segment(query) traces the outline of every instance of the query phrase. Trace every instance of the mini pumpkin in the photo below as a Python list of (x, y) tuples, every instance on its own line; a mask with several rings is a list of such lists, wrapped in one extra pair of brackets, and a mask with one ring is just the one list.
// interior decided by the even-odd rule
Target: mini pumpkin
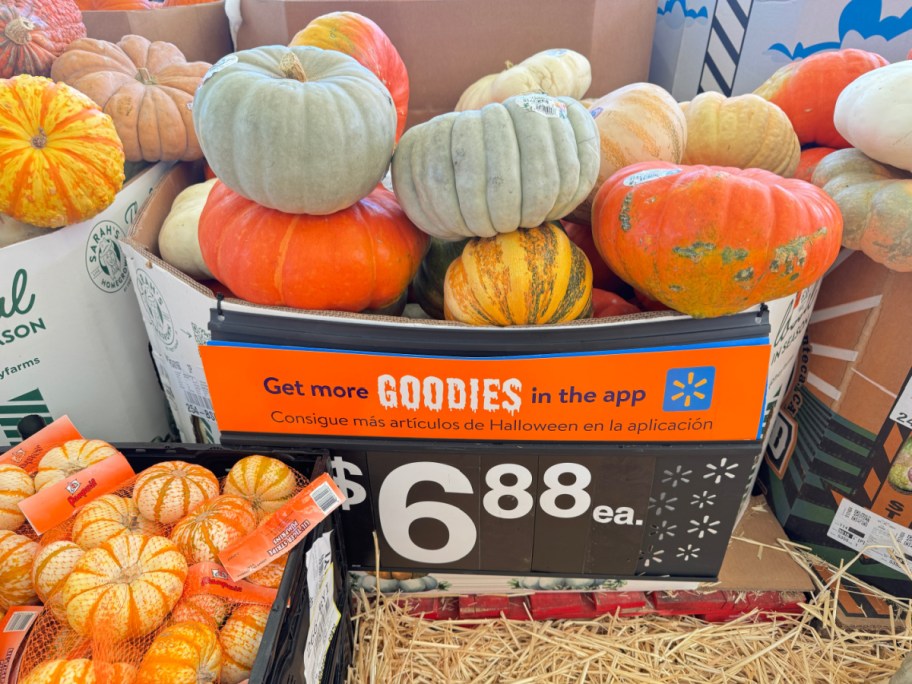
[(212, 179), (201, 183), (190, 185), (179, 193), (172, 204), (171, 210), (163, 222), (158, 240), (159, 251), (163, 260), (192, 278), (203, 279), (212, 279), (213, 275), (206, 265), (200, 249), (198, 236), (199, 220), (207, 199), (216, 181)]
[(171, 623), (188, 622), (198, 622), (208, 626), (215, 631), (221, 628), (231, 611), (229, 603), (224, 599), (218, 596), (207, 594), (197, 594), (181, 598), (173, 610), (171, 616)]
[(238, 684), (249, 677), (259, 648), (269, 615), (269, 607), (254, 605), (242, 605), (236, 608), (220, 632), (219, 637), (224, 656), (224, 665), (222, 673), (222, 684)]
[(49, 76), (53, 62), (69, 43), (86, 35), (86, 29), (75, 0), (5, 0), (0, 5), (0, 78), (9, 78), (21, 74), (40, 76)]
[(0, 529), (7, 530), (16, 530), (25, 522), (25, 518), (20, 509), (18, 504), (23, 500), (34, 494), (35, 490), (33, 480), (25, 470), (12, 464), (0, 464)]
[(254, 584), (274, 589), (278, 589), (284, 575), (288, 557), (286, 554), (247, 576), (245, 579)]
[(38, 547), (36, 543), (26, 537), (7, 530), (0, 530), (0, 609), (5, 610), (12, 606), (26, 605), (35, 602), (37, 598), (31, 579), (31, 569)]
[(66, 607), (61, 599), (64, 583), (85, 554), (85, 550), (70, 541), (55, 541), (42, 548), (37, 552), (32, 565), (31, 577), (36, 594), (57, 619), (66, 622)]
[(230, 469), (224, 485), (224, 493), (239, 496), (248, 500), (256, 513), (258, 522), (280, 508), (295, 492), (297, 484), (293, 471), (280, 460), (261, 455), (251, 455), (240, 460)]
[(221, 677), (223, 670), (223, 656), (217, 633), (211, 628), (197, 622), (182, 622), (169, 626), (157, 635), (143, 658), (137, 673), (136, 684), (213, 684), (226, 681)]
[(147, 10), (153, 8), (147, 0), (75, 0), (82, 11), (114, 11), (137, 10)]
[(87, 504), (79, 510), (74, 520), (71, 535), (74, 542), (86, 550), (98, 547), (104, 542), (119, 536), (135, 534), (153, 536), (161, 533), (159, 525), (143, 517), (132, 499), (111, 494), (107, 494)]
[(167, 461), (152, 466), (139, 474), (134, 484), (132, 497), (139, 511), (146, 519), (163, 524), (172, 524), (185, 516), (190, 509), (202, 502), (217, 496), (219, 492), (219, 483), (213, 473), (201, 466), (180, 461)]
[(88, 659), (55, 659), (41, 663), (27, 674), (24, 678), (19, 679), (19, 684), (94, 684), (98, 681), (93, 662)]
[(79, 439), (68, 441), (61, 445), (51, 449), (39, 460), (38, 469), (34, 479), (36, 492), (46, 487), (69, 477), (82, 470), (109, 457), (121, 453), (108, 443), (101, 440), (92, 440)]
[(225, 494), (202, 502), (192, 509), (185, 518), (181, 519), (172, 529), (170, 537), (191, 564), (202, 562), (219, 562), (218, 553), (232, 543), (246, 536), (256, 528), (257, 517), (252, 505), (248, 500), (238, 496)]

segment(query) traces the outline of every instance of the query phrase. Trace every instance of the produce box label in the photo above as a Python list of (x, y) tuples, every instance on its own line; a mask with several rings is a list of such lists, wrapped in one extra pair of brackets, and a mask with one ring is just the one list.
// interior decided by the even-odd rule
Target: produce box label
[(42, 606), (15, 606), (10, 608), (6, 614), (0, 621), (0, 684), (10, 684), (17, 681), (19, 665), (19, 654), (27, 635), (37, 618), (44, 611)]
[(15, 465), (31, 473), (36, 471), (40, 460), (49, 450), (71, 440), (82, 439), (81, 435), (67, 415), (63, 416), (11, 449), (0, 455), (0, 465), (7, 464)]
[(649, 442), (751, 441), (760, 439), (771, 347), (765, 338), (733, 342), (626, 351), (497, 358), (462, 358), (400, 355), (212, 343), (199, 348), (221, 431), (356, 437), (512, 441)]
[(835, 516), (827, 531), (828, 537), (856, 551), (863, 551), (866, 556), (874, 559), (903, 574), (912, 573), (912, 531), (844, 498), (841, 502)]

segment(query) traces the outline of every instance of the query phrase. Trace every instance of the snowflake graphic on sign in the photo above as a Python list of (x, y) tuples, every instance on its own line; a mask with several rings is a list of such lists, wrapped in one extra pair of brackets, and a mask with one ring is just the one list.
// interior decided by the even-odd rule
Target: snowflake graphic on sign
[(706, 534), (717, 534), (719, 530), (713, 529), (721, 524), (719, 520), (711, 520), (709, 515), (706, 515), (700, 520), (691, 519), (690, 524), (694, 526), (688, 530), (688, 534), (692, 534), (696, 533), (699, 539), (703, 539)]
[(693, 367), (689, 368), (674, 368), (669, 370), (666, 377), (666, 385), (663, 406), (663, 410), (667, 412), (684, 411), (701, 411), (708, 410), (711, 406), (715, 375), (715, 367)]
[(672, 488), (676, 488), (680, 484), (686, 484), (690, 482), (689, 476), (694, 472), (690, 469), (685, 470), (683, 466), (678, 465), (672, 470), (666, 469), (662, 472), (665, 477), (660, 481), (664, 484), (670, 484)]
[(641, 559), (643, 562), (643, 567), (646, 568), (653, 564), (661, 564), (662, 560), (661, 556), (665, 553), (665, 550), (657, 550), (651, 549), (648, 554), (641, 554)]
[(703, 479), (711, 479), (714, 484), (718, 485), (725, 479), (734, 479), (735, 475), (732, 471), (738, 467), (737, 463), (729, 461), (728, 457), (723, 457), (718, 464), (709, 463), (706, 466), (708, 472), (703, 475)]
[(657, 516), (661, 516), (663, 510), (670, 512), (675, 511), (675, 502), (677, 502), (678, 498), (668, 496), (667, 492), (661, 492), (657, 498), (651, 497), (649, 499), (649, 508), (654, 509)]

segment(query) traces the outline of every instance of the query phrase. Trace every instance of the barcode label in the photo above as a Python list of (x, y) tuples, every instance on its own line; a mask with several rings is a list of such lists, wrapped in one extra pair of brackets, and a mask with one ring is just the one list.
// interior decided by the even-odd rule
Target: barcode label
[(862, 551), (867, 556), (903, 574), (912, 568), (912, 531), (853, 503), (843, 498), (826, 535), (855, 551)]
[(34, 612), (20, 612), (12, 615), (4, 628), (3, 632), (23, 632), (28, 630), (37, 617), (38, 613)]
[(553, 118), (567, 118), (567, 105), (564, 103), (550, 96), (543, 94), (527, 94), (517, 98), (517, 102), (522, 108), (546, 117)]
[(326, 515), (341, 503), (341, 501), (330, 485), (324, 483), (315, 489), (311, 495), (314, 502), (321, 510)]
[(203, 406), (211, 410), (213, 409), (212, 405), (208, 397), (202, 396), (192, 391), (188, 391), (187, 394), (188, 400), (198, 406)]

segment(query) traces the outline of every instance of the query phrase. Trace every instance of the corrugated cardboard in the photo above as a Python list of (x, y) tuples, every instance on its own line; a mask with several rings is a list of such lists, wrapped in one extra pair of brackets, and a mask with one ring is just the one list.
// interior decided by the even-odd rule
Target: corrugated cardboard
[(751, 92), (777, 69), (793, 60), (806, 57), (821, 51), (842, 48), (860, 48), (879, 53), (891, 61), (904, 60), (912, 45), (912, 1), (901, 0), (657, 0), (657, 16), (649, 80), (668, 89), (679, 101), (688, 100), (703, 91), (719, 91), (731, 96)]
[(223, 0), (216, 2), (168, 8), (157, 7), (150, 10), (104, 10), (83, 12), (83, 19), (89, 37), (117, 43), (125, 35), (141, 35), (150, 40), (170, 42), (181, 49), (188, 61), (202, 61), (213, 63), (234, 50)]
[(620, 86), (647, 79), (654, 26), (654, 10), (647, 0), (439, 0), (355, 0), (348, 2), (317, 0), (240, 0), (241, 24), (235, 37), (238, 50), (269, 44), (285, 44), (318, 15), (343, 10), (358, 12), (374, 20), (388, 35), (402, 57), (409, 73), (410, 93), (408, 125), (422, 122), (453, 109), (462, 91), (481, 76), (503, 70), (507, 61), (514, 63), (547, 48), (569, 48), (584, 54), (591, 61), (593, 78), (590, 94), (598, 97)]

